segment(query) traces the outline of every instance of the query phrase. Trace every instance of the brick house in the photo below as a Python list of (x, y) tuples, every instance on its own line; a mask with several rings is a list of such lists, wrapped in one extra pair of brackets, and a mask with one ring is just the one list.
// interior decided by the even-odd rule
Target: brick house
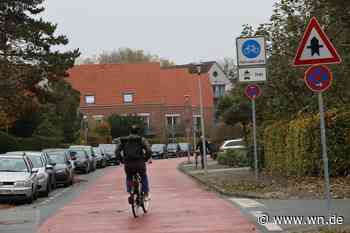
[(159, 63), (147, 63), (145, 64), (112, 64), (100, 65), (94, 64), (76, 66), (69, 70), (69, 76), (67, 79), (76, 90), (80, 91), (81, 95), (80, 104), (80, 112), (87, 116), (89, 120), (102, 121), (107, 119), (109, 115), (113, 114), (126, 115), (137, 115), (143, 118), (146, 128), (146, 136), (158, 138), (165, 142), (174, 137), (190, 137), (193, 133), (194, 127), (200, 120), (198, 82), (199, 76), (202, 82), (205, 128), (210, 135), (213, 121), (213, 91), (210, 83), (208, 74), (199, 75), (195, 74), (191, 74), (185, 69), (161, 69)]
[[(209, 61), (205, 62), (201, 62), (201, 73), (206, 74), (208, 75), (210, 84), (211, 84), (213, 91), (213, 95), (214, 111), (216, 111), (218, 104), (219, 99), (222, 97), (229, 91), (233, 88), (233, 83), (225, 73), (223, 69), (217, 62), (213, 61)], [(187, 72), (193, 73), (197, 73), (197, 68), (192, 64), (186, 64), (184, 65), (179, 65), (163, 68), (166, 69), (185, 69), (189, 71)], [(219, 119), (215, 119), (217, 124)]]

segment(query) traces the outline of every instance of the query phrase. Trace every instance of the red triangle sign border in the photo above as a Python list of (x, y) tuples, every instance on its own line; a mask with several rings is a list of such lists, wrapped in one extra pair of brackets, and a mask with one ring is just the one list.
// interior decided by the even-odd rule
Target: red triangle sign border
[[(317, 17), (312, 17), (305, 31), (302, 39), (299, 44), (296, 56), (295, 55), (294, 64), (296, 66), (308, 65), (325, 64), (337, 64), (341, 63), (341, 59), (335, 48), (325, 33), (322, 29), (316, 18)], [(320, 58), (305, 60), (300, 60), (301, 57), (309, 37), (313, 29), (315, 29), (320, 36), (323, 41), (330, 52), (332, 56), (331, 58)]]

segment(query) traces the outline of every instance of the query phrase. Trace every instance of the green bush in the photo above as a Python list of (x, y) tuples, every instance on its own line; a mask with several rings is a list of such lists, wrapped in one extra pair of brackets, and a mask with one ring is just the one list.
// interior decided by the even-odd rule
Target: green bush
[(227, 165), (233, 167), (239, 167), (246, 166), (248, 165), (247, 152), (245, 149), (236, 149), (232, 150), (227, 150), (224, 152), (220, 152), (217, 159), (218, 163), (222, 165)]
[(12, 136), (0, 131), (0, 153), (5, 153), (12, 150), (16, 150), (18, 147), (18, 142), (15, 137)]
[[(300, 116), (296, 119), (291, 121), (280, 121), (264, 129), (264, 149), (266, 168), (268, 172), (279, 175), (296, 176), (318, 176), (323, 175), (323, 163), (321, 151), (319, 115), (310, 115), (306, 116)], [(346, 176), (350, 174), (350, 161), (349, 157), (350, 151), (350, 112), (342, 109), (330, 111), (326, 113), (326, 128), (328, 153), (330, 172), (331, 176)]]
[(41, 149), (47, 148), (62, 147), (62, 138), (53, 138), (47, 137), (35, 136), (28, 138), (22, 138), (14, 137), (3, 132), (0, 132), (0, 153), (5, 153), (9, 151), (33, 150), (43, 150)]

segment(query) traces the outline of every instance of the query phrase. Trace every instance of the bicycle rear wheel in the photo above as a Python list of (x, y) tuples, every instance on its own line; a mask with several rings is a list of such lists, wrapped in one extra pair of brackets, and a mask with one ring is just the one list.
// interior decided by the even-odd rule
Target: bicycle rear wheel
[(136, 218), (140, 216), (140, 206), (138, 202), (140, 202), (136, 199), (138, 199), (138, 195), (136, 194), (132, 194), (131, 196), (132, 202), (131, 204), (133, 216)]

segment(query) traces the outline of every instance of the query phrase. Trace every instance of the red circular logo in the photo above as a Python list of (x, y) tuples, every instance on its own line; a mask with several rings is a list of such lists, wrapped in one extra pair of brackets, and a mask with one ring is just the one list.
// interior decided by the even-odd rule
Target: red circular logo
[(246, 86), (245, 92), (246, 96), (252, 100), (253, 100), (260, 96), (261, 95), (261, 91), (259, 86), (254, 84), (253, 84)]
[(328, 89), (331, 85), (333, 78), (332, 72), (331, 72), (327, 66), (323, 65), (316, 65), (311, 67), (305, 72), (305, 74), (304, 79), (306, 84), (309, 89), (315, 92), (323, 92)]

